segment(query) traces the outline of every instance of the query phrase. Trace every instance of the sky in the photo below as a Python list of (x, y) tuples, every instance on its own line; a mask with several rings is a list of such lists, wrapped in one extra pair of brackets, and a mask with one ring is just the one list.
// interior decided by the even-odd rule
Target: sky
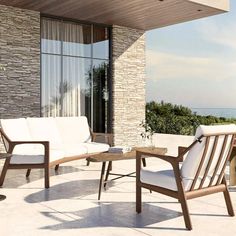
[(163, 101), (186, 106), (193, 108), (236, 108), (236, 0), (231, 0), (231, 9), (229, 13), (222, 14), (189, 22), (174, 25), (149, 31), (146, 34), (147, 83), (146, 88), (146, 101)]

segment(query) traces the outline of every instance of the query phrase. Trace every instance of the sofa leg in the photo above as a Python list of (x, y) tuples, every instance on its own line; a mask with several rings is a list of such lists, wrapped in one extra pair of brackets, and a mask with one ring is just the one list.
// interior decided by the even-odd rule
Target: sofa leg
[(45, 188), (49, 188), (50, 187), (49, 180), (49, 167), (47, 167), (49, 166), (45, 167)]
[(58, 171), (59, 167), (59, 164), (55, 166), (55, 171)]
[(30, 175), (31, 171), (31, 170), (32, 169), (27, 169), (26, 176), (27, 179)]
[(0, 178), (0, 186), (2, 186), (4, 182), (5, 178), (8, 168), (9, 162), (10, 162), (10, 158), (8, 159), (6, 159), (4, 164)]

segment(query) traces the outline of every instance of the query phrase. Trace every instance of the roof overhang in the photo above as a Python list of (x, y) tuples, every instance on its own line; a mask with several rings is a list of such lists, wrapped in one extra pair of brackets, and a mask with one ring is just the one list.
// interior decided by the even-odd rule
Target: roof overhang
[(201, 18), (210, 16), (226, 12), (229, 10), (229, 0), (36, 0), (0, 0), (0, 4), (31, 10), (38, 11), (44, 14), (74, 19), (84, 21), (100, 23), (108, 25), (117, 25), (140, 29), (147, 30), (153, 29)]

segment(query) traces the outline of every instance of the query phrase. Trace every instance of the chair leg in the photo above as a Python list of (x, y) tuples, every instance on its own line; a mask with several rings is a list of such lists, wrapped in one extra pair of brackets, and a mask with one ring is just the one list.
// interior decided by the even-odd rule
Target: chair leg
[(31, 170), (32, 169), (27, 169), (26, 176), (27, 179), (30, 175), (31, 171)]
[(235, 216), (235, 215), (231, 199), (227, 186), (226, 180), (224, 176), (222, 183), (226, 185), (226, 190), (223, 192), (227, 208), (228, 214), (231, 216)]
[(181, 204), (181, 206), (184, 218), (186, 228), (189, 230), (192, 230), (192, 226), (190, 217), (188, 208), (187, 201), (184, 197), (183, 199), (179, 199), (179, 201)]
[(49, 180), (49, 166), (46, 166), (44, 170), (45, 170), (45, 188), (49, 188), (50, 187)]
[(59, 164), (55, 166), (55, 171), (58, 171), (59, 167)]
[(141, 213), (142, 209), (142, 195), (141, 197), (142, 193), (141, 186), (138, 184), (136, 184), (136, 211), (137, 213)]
[(0, 186), (2, 186), (4, 182), (5, 178), (8, 168), (8, 167), (10, 160), (6, 159), (4, 164), (0, 178)]

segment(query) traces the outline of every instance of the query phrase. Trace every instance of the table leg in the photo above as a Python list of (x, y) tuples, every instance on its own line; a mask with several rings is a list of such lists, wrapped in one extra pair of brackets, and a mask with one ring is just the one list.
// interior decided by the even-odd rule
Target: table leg
[(102, 166), (100, 180), (99, 187), (98, 200), (100, 200), (101, 194), (102, 184), (103, 186), (104, 180), (104, 176), (106, 164), (106, 162), (102, 162)]
[(0, 195), (0, 201), (1, 201), (7, 198), (6, 197), (5, 195), (4, 195)]
[(108, 167), (107, 170), (105, 179), (104, 188), (106, 190), (107, 181), (109, 176), (109, 174), (112, 168), (112, 161), (109, 161)]

